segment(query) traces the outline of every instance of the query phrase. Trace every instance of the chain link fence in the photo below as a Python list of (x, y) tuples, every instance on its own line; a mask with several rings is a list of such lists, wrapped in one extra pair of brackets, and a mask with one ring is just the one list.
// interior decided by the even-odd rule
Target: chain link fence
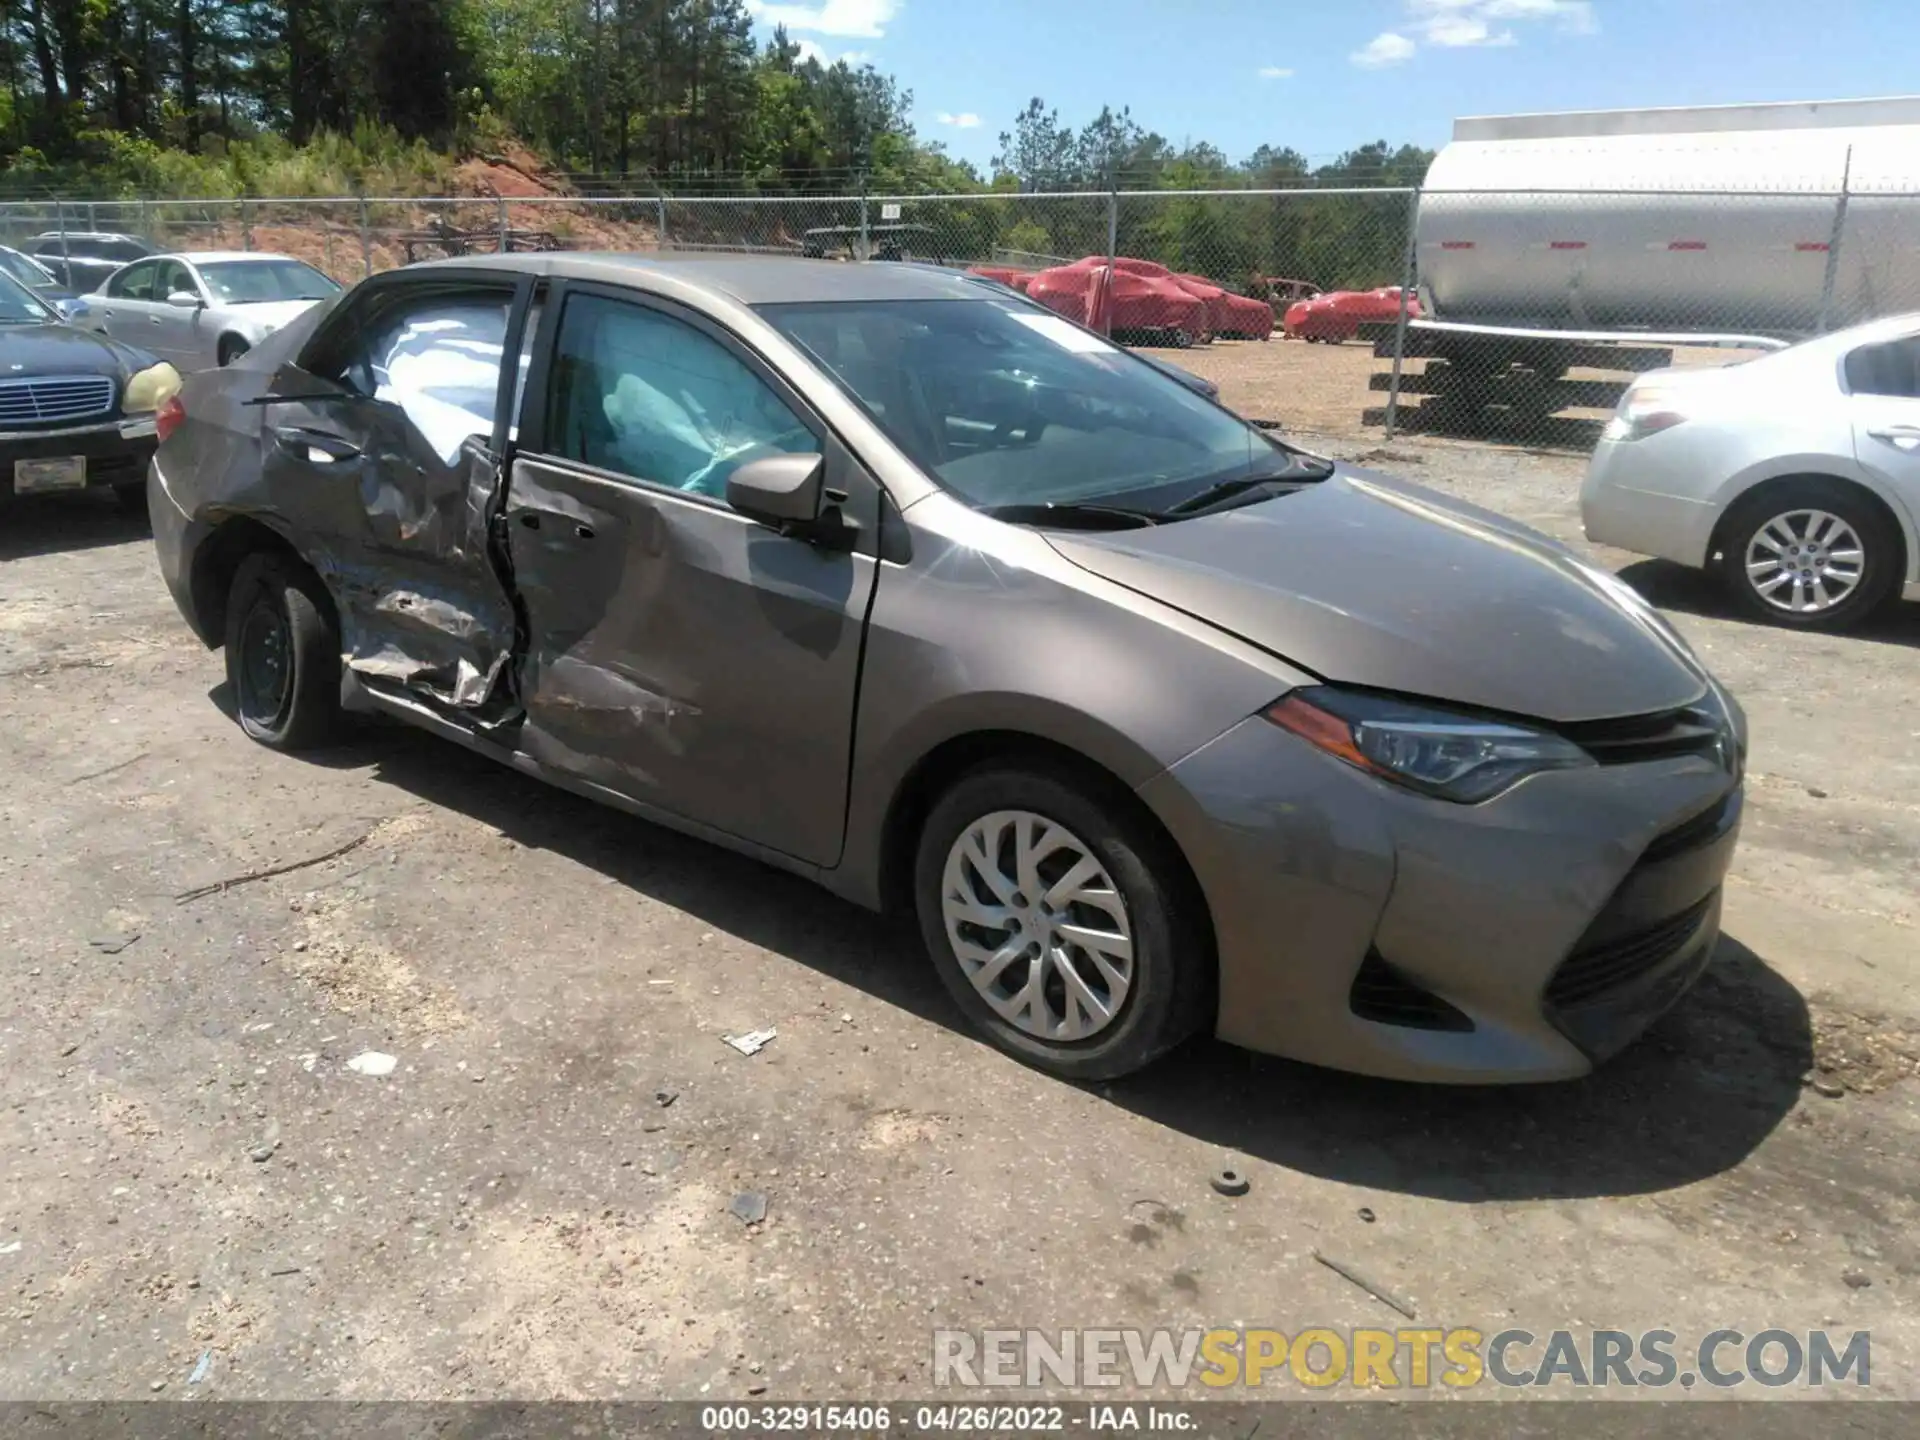
[(133, 237), (162, 250), (234, 250), (293, 254), (343, 283), (411, 263), (462, 254), (556, 250), (780, 255), (921, 262), (978, 271), (1127, 344), (1177, 351), (1177, 362), (1218, 382), (1225, 404), (1296, 433), (1365, 441), (1404, 433), (1584, 452), (1635, 375), (1663, 367), (1725, 364), (1869, 318), (1920, 309), (1920, 195), (1865, 183), (1837, 191), (1473, 191), (1346, 189), (803, 196), (582, 195), (578, 196), (8, 202), (0, 205), (0, 239), (73, 271), (75, 288), (94, 289), (121, 256), (107, 236)]

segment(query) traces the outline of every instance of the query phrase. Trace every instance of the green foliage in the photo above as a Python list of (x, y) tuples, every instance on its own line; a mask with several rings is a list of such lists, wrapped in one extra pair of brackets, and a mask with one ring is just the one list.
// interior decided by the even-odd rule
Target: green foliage
[[(1035, 97), (1004, 132), (988, 178), (915, 133), (910, 92), (870, 64), (820, 63), (780, 30), (756, 42), (749, 0), (33, 0), (0, 8), (0, 40), (12, 82), (0, 100), (0, 192), (108, 199), (449, 194), (457, 155), (508, 153), (524, 142), (562, 167), (618, 176), (592, 183), (634, 190), (812, 195), (976, 195), (978, 200), (907, 208), (902, 218), (939, 227), (943, 254), (978, 259), (1006, 250), (1072, 257), (1106, 250), (1109, 191), (1362, 190), (1419, 183), (1431, 153), (1375, 140), (1317, 169), (1293, 149), (1265, 145), (1239, 165), (1208, 143), (1175, 144), (1110, 106), (1077, 128)], [(1119, 250), (1236, 284), (1265, 273), (1361, 287), (1393, 282), (1402, 260), (1407, 206), (1400, 195), (1177, 195), (1119, 207)], [(799, 210), (771, 207), (760, 229), (779, 235)], [(1019, 192), (1063, 192), (1063, 200), (1022, 199)]]

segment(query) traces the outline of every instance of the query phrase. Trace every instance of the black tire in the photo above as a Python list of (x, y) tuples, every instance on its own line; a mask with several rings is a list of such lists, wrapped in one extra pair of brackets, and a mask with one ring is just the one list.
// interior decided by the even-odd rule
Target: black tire
[[(1810, 478), (1770, 485), (1738, 502), (1721, 527), (1715, 568), (1720, 579), (1737, 604), (1749, 616), (1789, 628), (1835, 632), (1851, 629), (1887, 601), (1898, 585), (1904, 560), (1901, 534), (1876, 503), (1857, 487), (1841, 481)], [(1770, 601), (1748, 576), (1746, 556), (1757, 535), (1771, 524), (1804, 511), (1818, 511), (1838, 518), (1854, 531), (1863, 554), (1859, 580), (1850, 593), (1825, 610), (1793, 611)], [(1789, 534), (1805, 528), (1805, 521), (1789, 524)]]
[(134, 516), (145, 517), (148, 513), (147, 487), (144, 481), (113, 486), (114, 499), (117, 506), (123, 513)]
[[(933, 806), (921, 829), (916, 856), (914, 896), (923, 940), (943, 983), (971, 1024), (998, 1048), (1037, 1068), (1073, 1081), (1104, 1081), (1137, 1071), (1211, 1021), (1215, 966), (1208, 931), (1192, 881), (1169, 839), (1118, 795), (1067, 770), (1028, 764), (992, 763), (963, 775)], [(1131, 983), (1110, 1021), (1084, 1040), (1053, 1040), (1027, 1032), (994, 1010), (968, 977), (949, 937), (942, 904), (949, 853), (972, 824), (999, 811), (1026, 811), (1064, 827), (1107, 872), (1125, 907), (1133, 939)], [(1022, 969), (1029, 961), (1015, 960), (1006, 973)], [(1076, 963), (1076, 975), (1093, 969)]]
[(332, 602), (317, 576), (300, 561), (279, 553), (255, 553), (240, 564), (230, 591), (226, 614), (225, 661), (236, 714), (243, 732), (271, 749), (294, 751), (316, 747), (335, 737), (340, 729), (341, 650)]
[(225, 367), (250, 350), (250, 344), (245, 340), (236, 336), (227, 336), (220, 341), (217, 352), (217, 362), (220, 367)]

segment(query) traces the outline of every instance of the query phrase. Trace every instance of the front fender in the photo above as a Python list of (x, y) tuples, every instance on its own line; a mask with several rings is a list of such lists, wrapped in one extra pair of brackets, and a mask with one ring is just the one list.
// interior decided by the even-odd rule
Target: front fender
[(845, 845), (830, 885), (859, 902), (878, 905), (889, 857), (882, 855), (896, 798), (929, 755), (963, 737), (1002, 735), (1042, 741), (1083, 757), (1134, 790), (1308, 677), (1274, 657), (1208, 624), (1078, 568), (1032, 532), (970, 525), (963, 540), (915, 527), (910, 565), (883, 569), (869, 623), (854, 738)]

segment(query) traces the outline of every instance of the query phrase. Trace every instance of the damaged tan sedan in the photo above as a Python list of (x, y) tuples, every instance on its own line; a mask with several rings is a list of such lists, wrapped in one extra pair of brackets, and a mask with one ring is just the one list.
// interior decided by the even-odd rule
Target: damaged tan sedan
[(970, 1023), (1011, 1054), (1075, 1079), (1123, 1075), (1199, 1029), (1254, 1048), (1376, 1074), (1453, 1081), (1553, 1079), (1583, 1074), (1679, 999), (1710, 957), (1740, 815), (1744, 718), (1668, 625), (1625, 586), (1521, 525), (1297, 450), (1125, 351), (1018, 296), (919, 266), (542, 254), (445, 262), (375, 277), (296, 321), (226, 369), (193, 375), (162, 412), (148, 491), (161, 569), (187, 621), (225, 656), (240, 725), (261, 744), (292, 750), (327, 740), (346, 709), (398, 717), (549, 781), (812, 877), (857, 903), (912, 910), (936, 967)]

